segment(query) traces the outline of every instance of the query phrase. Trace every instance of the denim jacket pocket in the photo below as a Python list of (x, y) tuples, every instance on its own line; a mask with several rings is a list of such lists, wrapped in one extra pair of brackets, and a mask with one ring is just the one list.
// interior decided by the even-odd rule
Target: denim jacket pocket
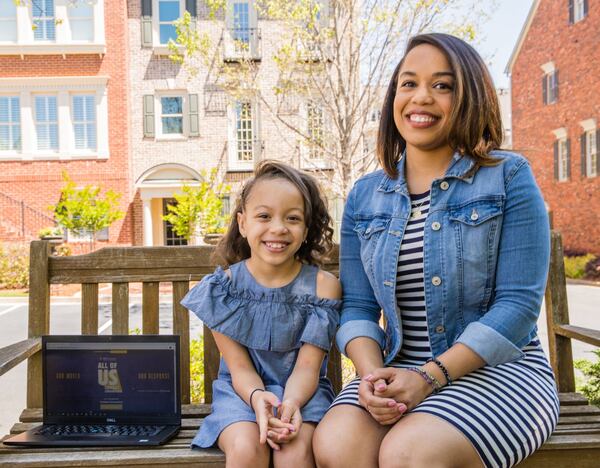
[(487, 310), (495, 280), (497, 251), (503, 211), (503, 199), (499, 197), (473, 201), (449, 210), (449, 219), (454, 229), (455, 242), (457, 246), (456, 269), (459, 280), (457, 284), (458, 288), (459, 308), (463, 314), (463, 319), (469, 322), (476, 319)]
[(374, 219), (362, 220), (358, 220), (354, 228), (360, 241), (360, 254), (363, 265), (368, 276), (372, 278), (373, 270), (372, 271), (373, 260), (381, 235), (385, 230), (389, 224), (391, 218), (372, 218)]

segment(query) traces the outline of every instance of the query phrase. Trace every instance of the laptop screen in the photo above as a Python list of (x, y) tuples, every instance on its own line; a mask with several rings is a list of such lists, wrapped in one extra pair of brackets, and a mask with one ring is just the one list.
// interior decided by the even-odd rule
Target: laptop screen
[(158, 422), (169, 424), (178, 424), (180, 417), (179, 392), (179, 341), (177, 336), (52, 336), (43, 338), (44, 362), (44, 423), (84, 422), (89, 423), (135, 423)]

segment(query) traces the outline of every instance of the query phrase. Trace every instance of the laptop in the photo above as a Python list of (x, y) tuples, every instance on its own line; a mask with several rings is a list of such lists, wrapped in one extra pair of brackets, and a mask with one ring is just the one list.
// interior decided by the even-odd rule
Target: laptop
[(8, 445), (43, 446), (151, 446), (164, 444), (178, 432), (181, 422), (179, 358), (179, 336), (156, 335), (124, 336), (54, 336), (42, 336), (43, 388), (43, 424), (4, 441)]

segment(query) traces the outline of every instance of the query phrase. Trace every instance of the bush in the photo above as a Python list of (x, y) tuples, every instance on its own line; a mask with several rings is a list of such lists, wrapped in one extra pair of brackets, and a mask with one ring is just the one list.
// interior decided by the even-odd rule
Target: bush
[(204, 342), (202, 334), (199, 339), (191, 340), (190, 345), (190, 395), (192, 403), (196, 403), (203, 402), (205, 394), (204, 391)]
[(566, 257), (564, 257), (565, 274), (567, 278), (577, 279), (579, 278), (583, 278), (586, 271), (586, 264), (595, 257), (590, 254), (586, 255)]
[(600, 406), (600, 348), (593, 351), (597, 359), (595, 363), (585, 359), (579, 359), (574, 361), (574, 366), (583, 373), (584, 377), (583, 384), (577, 386), (577, 390), (581, 392), (589, 399), (591, 404), (598, 406)]
[(28, 288), (29, 271), (28, 273), (29, 263), (29, 250), (27, 244), (0, 244), (0, 289), (11, 289)]
[(595, 257), (590, 260), (585, 266), (585, 278), (591, 280), (600, 280), (600, 257)]

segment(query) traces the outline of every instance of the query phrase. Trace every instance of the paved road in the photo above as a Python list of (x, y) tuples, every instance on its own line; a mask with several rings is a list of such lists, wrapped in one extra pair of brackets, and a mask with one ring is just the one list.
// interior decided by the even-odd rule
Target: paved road
[[(23, 363), (0, 377), (0, 435), (6, 435), (26, 404), (26, 364)], [(571, 323), (600, 330), (600, 288), (580, 285), (568, 285), (568, 293)], [(27, 300), (4, 298), (0, 298), (0, 347), (27, 338)], [(62, 299), (58, 298), (51, 301), (51, 315), (50, 330), (51, 334), (78, 334), (80, 330), (80, 303), (74, 298)], [(170, 302), (161, 297), (161, 306), (159, 320), (161, 334), (171, 333), (171, 309)], [(101, 303), (99, 310), (99, 333), (111, 334), (110, 303)], [(141, 328), (141, 303), (132, 300), (130, 311), (130, 328)], [(573, 341), (573, 353), (575, 358), (593, 358), (590, 352), (594, 347)], [(547, 332), (545, 315), (543, 311), (538, 322), (539, 334), (543, 345), (547, 352)], [(190, 318), (192, 339), (200, 335), (202, 328), (200, 322), (193, 314)]]

